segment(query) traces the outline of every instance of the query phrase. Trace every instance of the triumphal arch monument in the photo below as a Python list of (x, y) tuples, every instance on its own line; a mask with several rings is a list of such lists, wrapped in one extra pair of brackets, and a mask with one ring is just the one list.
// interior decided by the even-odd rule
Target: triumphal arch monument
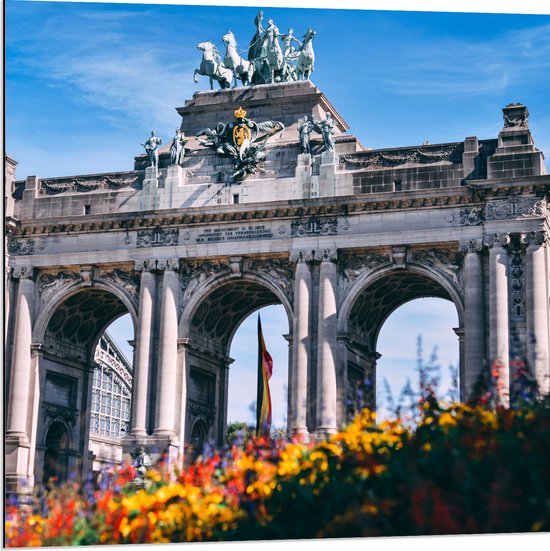
[[(273, 21), (265, 29), (259, 18), (255, 48), (267, 48), (263, 67), (253, 55), (249, 65), (230, 59), (232, 36), (223, 37), (229, 52), (225, 59), (211, 51), (212, 42), (199, 44), (204, 59), (194, 76), (213, 83), (215, 89), (197, 92), (176, 110), (181, 120), (174, 136), (159, 136), (153, 131), (145, 140), (131, 170), (43, 179), (37, 176), (15, 179), (16, 161), (7, 158), (6, 202), (7, 272), (6, 291), (6, 473), (8, 490), (24, 492), (42, 480), (48, 447), (54, 440), (71, 468), (85, 475), (93, 459), (88, 448), (94, 353), (105, 328), (116, 318), (129, 312), (135, 329), (130, 422), (122, 443), (126, 455), (139, 448), (176, 457), (193, 441), (225, 442), (230, 342), (240, 322), (259, 307), (281, 303), (288, 318), (289, 366), (288, 391), (288, 427), (290, 434), (307, 438), (328, 436), (351, 417), (376, 369), (378, 333), (387, 317), (401, 304), (419, 297), (438, 297), (452, 301), (458, 314), (460, 397), (467, 400), (481, 372), (498, 364), (500, 400), (507, 404), (513, 371), (511, 359), (521, 356), (545, 393), (549, 386), (550, 179), (529, 128), (527, 107), (513, 102), (503, 108), (502, 129), (497, 137), (373, 150), (363, 146), (349, 130), (343, 117), (314, 83), (313, 65), (304, 54), (306, 41), (294, 45), (285, 35), (282, 47)], [(307, 46), (311, 58), (315, 32), (310, 28)]]

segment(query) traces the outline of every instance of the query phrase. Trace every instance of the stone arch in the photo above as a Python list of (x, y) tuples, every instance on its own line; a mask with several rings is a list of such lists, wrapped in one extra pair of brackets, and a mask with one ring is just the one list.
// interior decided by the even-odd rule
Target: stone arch
[(376, 350), (377, 341), (381, 329), (387, 319), (397, 308), (414, 299), (428, 297), (442, 298), (450, 301), (456, 306), (459, 322), (459, 329), (463, 327), (464, 319), (464, 301), (459, 284), (451, 279), (446, 273), (433, 266), (425, 266), (408, 262), (406, 268), (397, 269), (390, 265), (380, 267), (359, 277), (343, 299), (339, 313), (338, 322), (343, 366), (341, 383), (348, 411), (341, 414), (345, 417), (350, 417), (358, 407), (357, 388), (361, 389), (361, 394), (369, 407), (375, 408), (375, 384), (376, 362), (379, 356)]
[[(42, 305), (33, 330), (33, 342), (37, 344), (39, 369), (37, 431), (37, 441), (45, 441), (52, 423), (62, 420), (70, 439), (73, 444), (68, 456), (67, 469), (78, 476), (86, 476), (92, 469), (92, 456), (89, 451), (90, 415), (92, 399), (93, 374), (96, 366), (94, 356), (98, 342), (110, 323), (122, 315), (129, 313), (135, 330), (137, 315), (135, 301), (128, 291), (108, 281), (95, 280), (92, 285), (83, 281), (73, 282), (64, 285), (50, 294)], [(36, 451), (35, 470), (38, 482), (47, 459), (46, 446)]]
[[(189, 338), (193, 321), (198, 313), (201, 318), (203, 314), (199, 310), (207, 311), (208, 307), (204, 300), (224, 301), (228, 303), (237, 299), (237, 294), (244, 295), (248, 292), (257, 295), (262, 290), (266, 291), (254, 309), (247, 306), (234, 312), (232, 316), (233, 321), (232, 330), (226, 335), (229, 345), (240, 323), (249, 315), (259, 308), (273, 304), (282, 304), (287, 315), (289, 326), (289, 331), (292, 331), (293, 312), (291, 302), (291, 298), (272, 278), (265, 274), (246, 272), (240, 277), (235, 277), (228, 274), (217, 275), (206, 280), (195, 289), (184, 306), (179, 325), (179, 338)], [(227, 286), (240, 287), (239, 291), (234, 289), (232, 295), (223, 297), (221, 290)], [(221, 295), (215, 295), (219, 291)]]
[(180, 341), (184, 341), (187, 388), (187, 398), (185, 418), (185, 441), (191, 441), (193, 427), (198, 420), (204, 421), (207, 426), (207, 431), (217, 445), (222, 445), (225, 441), (227, 416), (228, 372), (229, 364), (233, 361), (229, 356), (230, 346), (235, 333), (242, 321), (253, 312), (265, 306), (276, 304), (282, 304), (287, 314), (289, 333), (292, 329), (292, 309), (289, 297), (283, 288), (270, 275), (248, 271), (236, 277), (227, 273), (217, 275), (206, 280), (195, 288), (184, 307), (179, 326)]
[[(70, 283), (54, 291), (45, 301), (41, 307), (33, 327), (33, 342), (38, 343), (42, 343), (49, 323), (52, 317), (63, 303), (75, 295), (82, 292), (100, 290), (111, 294), (118, 299), (125, 309), (123, 312), (128, 312), (131, 316), (134, 327), (136, 327), (138, 306), (136, 301), (127, 290), (108, 281), (102, 279), (95, 281), (93, 285), (83, 282), (76, 282)], [(99, 340), (100, 332), (94, 344), (94, 348)], [(113, 316), (110, 321), (115, 319)]]

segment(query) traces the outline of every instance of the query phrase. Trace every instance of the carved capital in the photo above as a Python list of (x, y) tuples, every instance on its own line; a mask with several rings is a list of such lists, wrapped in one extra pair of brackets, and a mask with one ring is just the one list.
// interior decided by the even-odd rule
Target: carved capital
[(469, 253), (478, 253), (482, 252), (485, 246), (482, 240), (468, 240), (460, 243), (460, 251), (466, 254)]
[(490, 248), (499, 247), (506, 247), (510, 245), (511, 241), (510, 234), (508, 233), (495, 233), (494, 235), (488, 236), (486, 245)]
[(337, 260), (337, 250), (335, 249), (325, 249), (321, 251), (320, 252), (320, 257), (321, 262), (331, 262), (335, 263)]
[(521, 243), (525, 245), (525, 246), (534, 247), (546, 246), (548, 243), (548, 236), (546, 232), (541, 230), (542, 231), (534, 231), (521, 234), (520, 239)]
[(28, 279), (34, 279), (34, 267), (19, 266), (21, 267), (14, 267), (12, 271), (12, 277), (15, 279), (21, 279), (19, 280)]
[(169, 258), (167, 259), (157, 260), (157, 269), (161, 271), (169, 271), (167, 270), (180, 271), (180, 263), (179, 258)]

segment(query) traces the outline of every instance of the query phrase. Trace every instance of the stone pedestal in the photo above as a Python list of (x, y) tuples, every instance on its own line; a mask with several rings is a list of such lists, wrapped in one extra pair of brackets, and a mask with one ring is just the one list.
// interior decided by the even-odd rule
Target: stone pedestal
[(185, 171), (180, 165), (172, 165), (167, 168), (167, 174), (164, 183), (164, 188), (161, 197), (161, 208), (176, 208), (179, 206), (175, 202), (175, 198), (178, 188), (184, 186), (185, 176)]
[(297, 165), (295, 171), (295, 183), (294, 183), (296, 190), (295, 196), (305, 198), (318, 196), (313, 193), (312, 186), (312, 154), (304, 153), (297, 156)]
[(321, 155), (321, 165), (319, 169), (319, 189), (318, 196), (322, 197), (335, 195), (336, 183), (336, 166), (338, 158), (334, 150), (329, 151), (324, 151)]
[(145, 177), (143, 182), (141, 202), (140, 206), (141, 210), (153, 210), (159, 207), (158, 191), (159, 183), (159, 172), (158, 167), (147, 167), (145, 170)]

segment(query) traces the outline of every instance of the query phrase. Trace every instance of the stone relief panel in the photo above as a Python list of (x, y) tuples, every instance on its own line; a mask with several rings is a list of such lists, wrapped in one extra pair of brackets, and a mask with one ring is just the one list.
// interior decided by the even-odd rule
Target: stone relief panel
[(391, 262), (390, 255), (381, 251), (374, 251), (370, 252), (357, 254), (341, 254), (339, 260), (338, 296), (342, 299), (353, 284), (359, 277), (380, 267)]
[(19, 239), (8, 237), (7, 247), (8, 249), (8, 253), (12, 255), (32, 255), (40, 252), (45, 249), (46, 243), (43, 239)]
[(83, 177), (77, 178), (62, 179), (40, 180), (39, 193), (45, 195), (56, 195), (61, 193), (76, 192), (89, 192), (99, 190), (116, 190), (128, 187), (135, 187), (139, 180), (139, 175), (123, 175), (117, 176), (109, 175), (105, 175), (100, 177), (95, 176), (88, 178)]
[(138, 274), (134, 271), (129, 271), (118, 268), (115, 268), (110, 270), (104, 269), (100, 270), (98, 276), (99, 278), (110, 281), (112, 284), (125, 290), (131, 295), (134, 300), (138, 300), (140, 279)]
[(284, 293), (291, 305), (293, 304), (294, 296), (294, 267), (290, 259), (282, 258), (276, 259), (245, 259), (244, 264), (244, 270), (264, 274), (278, 286)]
[(229, 272), (229, 266), (226, 262), (202, 261), (198, 260), (190, 261), (187, 260), (182, 263), (181, 290), (180, 296), (183, 303), (187, 302), (191, 297), (194, 292), (202, 283), (211, 278), (224, 272)]
[(80, 274), (77, 272), (70, 272), (63, 271), (55, 273), (44, 272), (39, 275), (38, 280), (38, 290), (41, 303), (45, 303), (47, 299), (57, 291), (63, 287), (80, 280)]
[(494, 200), (489, 202), (485, 205), (485, 220), (497, 220), (511, 218), (516, 218), (520, 216), (531, 217), (539, 217), (548, 215), (548, 204), (546, 199), (529, 198), (513, 196), (505, 199)]
[(457, 210), (453, 210), (449, 215), (446, 220), (447, 223), (452, 224), (457, 224), (461, 226), (476, 226), (481, 224), (484, 220), (484, 209), (481, 207), (473, 207), (471, 208), (465, 208)]
[(463, 296), (464, 292), (463, 269), (463, 258), (461, 253), (445, 249), (435, 249), (430, 249), (412, 250), (410, 254), (410, 261), (428, 268), (434, 268), (451, 280), (454, 285)]
[(137, 230), (136, 247), (138, 248), (151, 247), (174, 246), (179, 244), (179, 229), (174, 229), (158, 227), (152, 230)]

